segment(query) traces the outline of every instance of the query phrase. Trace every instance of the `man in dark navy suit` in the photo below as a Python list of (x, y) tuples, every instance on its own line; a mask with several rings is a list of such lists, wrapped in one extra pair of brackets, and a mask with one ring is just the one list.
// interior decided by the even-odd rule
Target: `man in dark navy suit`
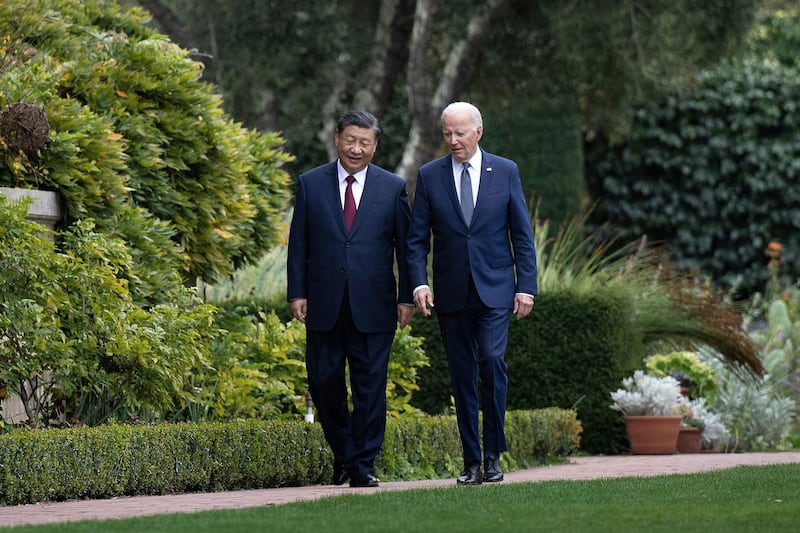
[[(504, 360), (511, 312), (519, 319), (531, 313), (537, 291), (537, 268), (532, 228), (516, 162), (480, 150), (478, 143), (482, 136), (482, 118), (478, 109), (469, 103), (457, 102), (445, 107), (441, 118), (443, 135), (450, 154), (423, 165), (418, 173), (408, 244), (409, 273), (416, 307), (427, 317), (435, 302), (428, 281), (426, 268), (433, 235), (433, 258), (432, 271), (437, 315), (448, 362), (463, 452), (464, 470), (457, 480), (459, 484), (476, 485), (481, 483), (503, 481), (503, 472), (500, 463), (500, 453), (507, 450), (504, 428), (507, 388), (507, 366)], [(483, 413), (483, 436), (479, 431), (479, 406)]]
[[(349, 478), (353, 487), (376, 487), (380, 483), (375, 476), (373, 463), (382, 446), (385, 430), (387, 377), (389, 356), (396, 329), (406, 327), (415, 311), (407, 275), (406, 242), (410, 213), (405, 180), (371, 163), (380, 135), (379, 123), (371, 113), (351, 110), (339, 119), (334, 137), (339, 159), (299, 175), (289, 238), (287, 266), (287, 295), (293, 315), (307, 327), (306, 362), (310, 392), (327, 441), (334, 455), (334, 484), (342, 484)], [(345, 373), (348, 364), (353, 407), (350, 413)], [(399, 276), (395, 280), (395, 264)]]

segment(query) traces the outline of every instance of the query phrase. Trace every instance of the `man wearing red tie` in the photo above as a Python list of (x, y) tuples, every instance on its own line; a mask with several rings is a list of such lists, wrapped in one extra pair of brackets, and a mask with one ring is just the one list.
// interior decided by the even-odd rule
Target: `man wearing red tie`
[[(405, 327), (410, 322), (414, 309), (407, 273), (406, 242), (410, 213), (405, 180), (371, 163), (381, 132), (377, 119), (365, 110), (344, 113), (338, 122), (334, 138), (338, 159), (299, 175), (289, 238), (287, 265), (287, 296), (294, 317), (306, 325), (306, 362), (310, 392), (323, 430), (334, 456), (334, 484), (341, 485), (349, 478), (351, 487), (377, 487), (373, 463), (382, 446), (385, 430), (387, 377), (389, 356), (396, 329)], [(353, 407), (350, 413), (345, 373), (348, 365)], [(395, 264), (399, 276), (395, 280)]]
[[(537, 268), (531, 223), (516, 162), (481, 150), (478, 143), (482, 136), (482, 118), (478, 109), (469, 103), (457, 102), (445, 107), (441, 117), (443, 137), (450, 153), (419, 168), (408, 243), (409, 274), (417, 308), (428, 317), (434, 304), (447, 357), (463, 453), (464, 469), (457, 480), (458, 484), (473, 485), (504, 480), (499, 454), (507, 449), (504, 429), (507, 389), (507, 367), (504, 360), (510, 315), (522, 318), (532, 310), (537, 289)], [(433, 293), (428, 285), (427, 260), (433, 235)], [(482, 436), (479, 427), (479, 407), (483, 414)]]

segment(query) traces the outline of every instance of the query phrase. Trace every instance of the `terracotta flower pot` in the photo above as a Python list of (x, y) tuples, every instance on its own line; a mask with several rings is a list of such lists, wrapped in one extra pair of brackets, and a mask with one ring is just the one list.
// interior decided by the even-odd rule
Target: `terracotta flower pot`
[(677, 443), (677, 451), (682, 454), (689, 453), (699, 453), (701, 449), (701, 442), (702, 430), (697, 427), (680, 427)]
[(624, 420), (632, 454), (673, 454), (676, 450), (682, 416), (625, 416)]

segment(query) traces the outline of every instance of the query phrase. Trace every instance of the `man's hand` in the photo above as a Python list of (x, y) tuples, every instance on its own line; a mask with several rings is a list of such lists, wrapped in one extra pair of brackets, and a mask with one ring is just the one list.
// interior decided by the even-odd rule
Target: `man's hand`
[(528, 295), (522, 294), (516, 294), (514, 300), (514, 307), (513, 312), (516, 316), (517, 320), (521, 319), (528, 315), (532, 311), (534, 304), (534, 297)]
[(413, 316), (414, 311), (415, 307), (413, 305), (405, 304), (399, 304), (397, 307), (398, 325), (399, 329), (403, 329), (409, 324)]
[(425, 317), (430, 316), (431, 312), (430, 309), (434, 307), (433, 296), (429, 288), (423, 287), (416, 291), (414, 295), (414, 301), (417, 308)]
[(295, 299), (290, 302), (290, 308), (293, 315), (297, 320), (304, 324), (305, 324), (306, 320), (307, 306), (307, 299), (301, 298), (299, 299)]

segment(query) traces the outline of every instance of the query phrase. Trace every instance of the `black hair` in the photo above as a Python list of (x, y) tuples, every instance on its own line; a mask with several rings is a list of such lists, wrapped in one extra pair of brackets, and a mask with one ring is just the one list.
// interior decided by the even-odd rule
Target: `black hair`
[(347, 126), (355, 126), (361, 128), (368, 128), (373, 130), (377, 142), (381, 134), (381, 129), (377, 118), (372, 114), (366, 111), (354, 110), (356, 111), (348, 111), (342, 115), (337, 124), (336, 130), (340, 135)]

